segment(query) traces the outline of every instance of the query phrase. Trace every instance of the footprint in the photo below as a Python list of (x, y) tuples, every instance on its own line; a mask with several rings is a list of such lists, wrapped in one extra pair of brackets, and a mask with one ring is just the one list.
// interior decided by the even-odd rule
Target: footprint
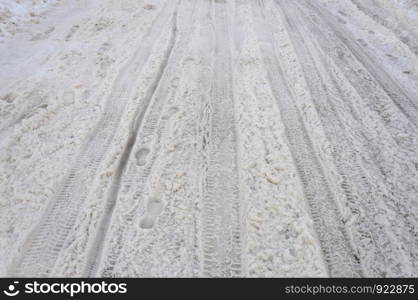
[(137, 165), (140, 166), (144, 166), (146, 163), (146, 159), (150, 151), (148, 148), (141, 148), (135, 153), (135, 157), (137, 161)]
[(156, 198), (150, 198), (148, 201), (147, 208), (147, 212), (145, 216), (142, 219), (140, 223), (140, 228), (145, 229), (150, 229), (154, 226), (155, 222), (162, 211), (164, 206), (161, 200)]
[(150, 198), (148, 202), (147, 209), (149, 214), (155, 216), (155, 217), (159, 215), (162, 212), (163, 208), (163, 204), (161, 200), (156, 198)]
[(140, 228), (145, 229), (151, 229), (154, 225), (155, 220), (151, 217), (150, 216), (146, 216), (141, 220), (140, 227)]

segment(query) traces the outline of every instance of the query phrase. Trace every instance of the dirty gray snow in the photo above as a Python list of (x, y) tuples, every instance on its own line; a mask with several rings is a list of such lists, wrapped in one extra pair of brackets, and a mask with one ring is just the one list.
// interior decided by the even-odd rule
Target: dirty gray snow
[(0, 5), (0, 276), (200, 277), (341, 277), (418, 277), (418, 1), (408, 0), (127, 0), (121, 1), (1, 0)]

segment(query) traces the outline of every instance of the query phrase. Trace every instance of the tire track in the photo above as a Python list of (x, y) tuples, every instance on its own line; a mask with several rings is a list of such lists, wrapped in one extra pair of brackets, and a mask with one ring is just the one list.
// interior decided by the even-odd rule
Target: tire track
[[(400, 151), (400, 162), (398, 159), (398, 155), (394, 155), (396, 163), (400, 164), (404, 161), (412, 163), (416, 166), (418, 155), (417, 145), (418, 141), (418, 131), (415, 125), (401, 118), (403, 111), (390, 110), (389, 112), (379, 111), (379, 101), (384, 102), (380, 105), (386, 105), (386, 99), (396, 102), (393, 98), (398, 99), (404, 104), (408, 100), (416, 106), (418, 105), (407, 94), (385, 71), (380, 69), (379, 64), (369, 64), (373, 61), (370, 55), (360, 47), (356, 43), (352, 38), (340, 25), (336, 23), (333, 17), (329, 15), (318, 6), (313, 6), (309, 4), (320, 18), (317, 22), (321, 20), (324, 24), (328, 24), (322, 35), (339, 46), (344, 41), (347, 49), (342, 47), (338, 49), (339, 53), (330, 55), (334, 59), (342, 63), (350, 65), (350, 63), (363, 66), (368, 71), (364, 72), (358, 71), (360, 77), (366, 80), (355, 80), (346, 70), (342, 69), (345, 76), (363, 98), (367, 98), (366, 92), (370, 93), (370, 91), (377, 94), (380, 98), (376, 97), (372, 97), (374, 106), (372, 108), (381, 116), (385, 123), (384, 125), (391, 134), (396, 145)], [(370, 70), (370, 75), (360, 73), (366, 73)], [(377, 73), (384, 74), (381, 78)], [(388, 146), (382, 144), (383, 149)], [(417, 170), (412, 170), (415, 175)], [(317, 26), (315, 22), (311, 22), (315, 26)], [(372, 81), (375, 84), (367, 84)], [(418, 114), (410, 112), (415, 116)], [(326, 46), (325, 50), (329, 51)], [(403, 98), (408, 96), (409, 99)], [(406, 135), (405, 139), (402, 137)]]
[[(375, 240), (382, 239), (390, 233), (382, 233), (382, 230), (393, 232), (390, 244), (386, 241), (379, 241), (378, 249), (386, 253), (384, 262), (378, 266), (373, 260), (369, 260), (370, 269), (379, 268), (369, 276), (410, 276), (415, 273), (413, 264), (417, 255), (416, 245), (418, 244), (416, 221), (412, 216), (416, 209), (416, 196), (417, 191), (416, 176), (416, 171), (413, 166), (407, 166), (406, 162), (410, 161), (416, 164), (416, 129), (408, 123), (402, 126), (408, 127), (407, 131), (411, 138), (405, 142), (398, 138), (406, 131), (400, 130), (400, 124), (393, 123), (386, 127), (393, 134), (400, 152), (390, 154), (391, 146), (387, 143), (377, 141), (381, 136), (374, 141), (372, 145), (381, 147), (381, 150), (370, 151), (370, 141), (366, 141), (359, 151), (369, 156), (365, 161), (372, 160), (375, 165), (376, 172), (368, 175), (371, 185), (378, 186), (377, 197), (378, 201), (368, 207), (371, 212), (373, 208), (384, 203), (387, 218), (391, 221), (391, 226), (378, 230), (382, 221), (374, 214), (367, 219), (371, 222), (375, 222), (376, 232), (380, 232)], [(326, 17), (320, 13), (320, 8), (316, 6), (314, 10), (318, 16), (317, 22), (321, 20), (326, 24), (327, 28), (332, 28), (336, 31), (341, 31), (335, 35), (345, 43), (355, 58), (369, 70), (369, 63), (365, 61), (366, 57), (354, 52), (351, 38), (343, 32), (330, 16)], [(361, 91), (364, 87), (358, 86), (358, 80), (347, 76), (355, 87)], [(328, 35), (327, 40), (339, 44), (332, 35)], [(364, 100), (374, 89), (369, 89), (364, 92)], [(380, 82), (378, 77), (379, 84), (374, 87), (382, 87), (389, 82)], [(399, 112), (394, 111), (392, 119), (399, 120), (396, 116)], [(350, 57), (349, 53), (343, 53), (339, 57)], [(396, 215), (389, 219), (389, 215)], [(383, 101), (382, 97), (376, 100)], [(378, 178), (371, 179), (379, 174)], [(374, 71), (370, 71), (374, 77)], [(334, 55), (330, 56), (335, 59)], [(370, 169), (370, 165), (366, 168)]]
[[(137, 10), (130, 17), (139, 20), (146, 15), (147, 19), (133, 24), (121, 19), (128, 15), (110, 16), (114, 3), (102, 7), (100, 24), (93, 25), (93, 17), (87, 22), (97, 36), (82, 26), (66, 47), (77, 52), (76, 43), (92, 37), (97, 45), (115, 33), (126, 34), (124, 41), (141, 32), (129, 50), (115, 49), (99, 59), (109, 76), (93, 74), (94, 92), (86, 89), (83, 102), (93, 95), (105, 95), (102, 114), (79, 151), (55, 196), (45, 196), (41, 186), (53, 190), (51, 176), (41, 174), (55, 167), (53, 159), (45, 161), (23, 156), (38, 132), (22, 135), (4, 155), (9, 170), (0, 178), (15, 187), (5, 189), (7, 205), (1, 244), (14, 239), (17, 243), (3, 250), (8, 264), (15, 248), (22, 247), (6, 271), (13, 276), (71, 276), (138, 277), (196, 276), (211, 277), (272, 276), (391, 277), (413, 277), (418, 275), (418, 117), (416, 63), (413, 59), (418, 53), (417, 32), (391, 5), (375, 0), (362, 1), (212, 0), (175, 0), (123, 4)], [(95, 62), (81, 54), (57, 66), (65, 84), (70, 70), (78, 71)], [(37, 210), (35, 225), (21, 217), (37, 209), (35, 195), (49, 199), (44, 211)], [(62, 140), (59, 131), (66, 123), (57, 119), (38, 121)], [(10, 117), (0, 130), (0, 136), (7, 138), (17, 125)], [(36, 187), (27, 184), (34, 176), (21, 180), (25, 166), (34, 166)], [(96, 107), (85, 113), (81, 104), (71, 113), (82, 119), (97, 113)], [(108, 65), (117, 53), (126, 53), (120, 64)], [(57, 144), (42, 130), (48, 151)], [(73, 138), (80, 125), (66, 131)], [(52, 89), (44, 92), (45, 98), (55, 95)], [(138, 24), (145, 24), (141, 30), (130, 30)], [(53, 157), (65, 157), (69, 149)], [(82, 80), (92, 79), (83, 73)], [(20, 107), (20, 99), (13, 111)]]
[(212, 1), (211, 16), (214, 33), (214, 58), (212, 86), (209, 107), (211, 113), (210, 120), (210, 127), (208, 143), (208, 165), (206, 181), (203, 188), (205, 194), (202, 206), (202, 222), (203, 230), (202, 234), (203, 260), (203, 276), (212, 277), (241, 276), (241, 237), (240, 214), (240, 202), (238, 186), (238, 175), (236, 151), (236, 139), (233, 96), (232, 91), (230, 34), (230, 25), (228, 21), (228, 4), (224, 1)]
[[(366, 108), (379, 116), (384, 125), (393, 137), (397, 146), (403, 155), (405, 160), (410, 162), (416, 166), (418, 154), (416, 146), (418, 135), (417, 129), (413, 122), (409, 121), (402, 110), (401, 111), (394, 101), (392, 95), (383, 88), (384, 83), (378, 80), (371, 71), (369, 74), (368, 63), (364, 65), (364, 60), (351, 51), (346, 45), (349, 40), (344, 37), (334, 35), (329, 26), (321, 25), (322, 30), (314, 29), (313, 31), (321, 40), (325, 41), (320, 48), (339, 65), (345, 66), (340, 68), (348, 82), (353, 86), (360, 97), (367, 100)], [(308, 19), (314, 28), (318, 26), (319, 19), (314, 19), (314, 16), (306, 13)], [(400, 99), (399, 95), (395, 95), (396, 99)], [(331, 40), (334, 46), (329, 46)], [(337, 24), (332, 28), (338, 28)]]
[[(350, 104), (355, 98), (358, 102), (362, 101), (353, 93), (349, 98), (346, 90), (344, 94), (339, 87), (345, 84), (348, 78), (335, 77), (338, 66), (327, 64), (326, 56), (314, 46), (307, 37), (312, 36), (312, 32), (304, 30), (298, 34), (303, 42), (298, 45), (299, 56), (304, 59), (305, 72), (311, 87), (317, 107), (321, 108), (320, 112), (324, 121), (323, 123), (334, 149), (333, 154), (339, 172), (343, 179), (341, 185), (346, 194), (352, 217), (346, 221), (353, 236), (359, 257), (367, 276), (384, 276), (388, 274), (395, 276), (400, 276), (409, 272), (410, 267), (406, 265), (402, 266), (404, 270), (398, 266), (405, 263), (405, 252), (399, 251), (395, 246), (403, 241), (397, 241), (399, 235), (404, 237), (405, 233), (395, 233), (389, 228), (382, 227), (379, 215), (383, 209), (387, 218), (396, 218), (391, 210), (391, 195), (383, 183), (385, 178), (377, 179), (375, 174), (379, 173), (375, 165), (367, 163), (367, 168), (363, 163), (374, 160), (378, 165), (380, 160), (376, 161), (374, 157), (380, 152), (370, 151), (370, 134), (364, 129), (373, 130), (366, 125), (360, 128), (361, 118), (356, 115), (356, 102)], [(296, 16), (304, 16), (304, 21), (310, 18), (304, 12), (305, 6), (298, 5), (301, 9), (293, 11), (287, 7), (287, 16), (293, 20), (298, 20)], [(391, 140), (383, 130), (380, 138)], [(360, 114), (364, 114), (364, 108), (359, 108)], [(298, 29), (303, 28), (300, 18)], [(374, 141), (373, 145), (379, 145), (379, 141)], [(372, 168), (376, 172), (369, 172)], [(361, 117), (367, 118), (367, 115)], [(394, 162), (396, 167), (398, 163)]]
[(390, 31), (403, 43), (409, 48), (411, 52), (418, 56), (418, 38), (408, 29), (403, 26), (395, 25), (396, 22), (400, 22), (398, 20), (394, 20), (392, 16), (384, 8), (377, 5), (375, 1), (373, 1), (373, 8), (364, 3), (365, 1), (351, 0), (356, 7), (366, 15), (372, 19), (379, 24), (385, 27)]
[(129, 78), (140, 72), (146, 59), (150, 55), (155, 39), (155, 35), (161, 28), (165, 18), (173, 7), (167, 5), (157, 16), (143, 40), (142, 45), (130, 60), (126, 64), (118, 76), (112, 88), (104, 114), (97, 127), (91, 135), (75, 165), (70, 171), (64, 184), (56, 199), (49, 204), (40, 222), (33, 230), (25, 244), (21, 256), (10, 269), (10, 273), (16, 276), (48, 276), (54, 265), (56, 260), (77, 217), (84, 201), (90, 189), (90, 184), (94, 179), (96, 171), (112, 140), (119, 123), (122, 113), (130, 95)]
[[(413, 101), (411, 96), (396, 82), (391, 77), (380, 65), (378, 61), (364, 50), (362, 46), (349, 35), (344, 32), (339, 24), (335, 21), (333, 16), (324, 12), (324, 10), (316, 4), (312, 3), (306, 3), (304, 7), (309, 7), (313, 12), (323, 20), (326, 25), (322, 33), (326, 33), (330, 36), (329, 30), (333, 27), (332, 34), (340, 41), (343, 41), (344, 47), (348, 48), (355, 58), (363, 65), (384, 91), (388, 95), (399, 110), (407, 119), (415, 125), (414, 127), (418, 126), (418, 120), (417, 116), (418, 108), (418, 104)], [(337, 42), (336, 45), (337, 45), (341, 42)]]
[[(259, 15), (259, 19), (277, 25), (279, 29), (275, 34), (271, 33), (271, 39), (267, 39), (260, 43), (265, 61), (266, 69), (268, 73), (271, 88), (276, 99), (286, 130), (286, 134), (293, 157), (303, 186), (306, 199), (309, 205), (317, 234), (323, 251), (323, 255), (327, 265), (329, 274), (338, 277), (346, 276), (350, 277), (358, 276), (362, 273), (344, 226), (338, 207), (338, 197), (342, 196), (335, 193), (328, 182), (329, 178), (324, 174), (323, 168), (317, 157), (315, 147), (312, 142), (312, 133), (309, 134), (302, 116), (304, 112), (298, 103), (301, 103), (302, 97), (311, 97), (302, 94), (293, 86), (302, 76), (296, 72), (300, 71), (294, 50), (282, 24), (279, 20), (280, 16), (275, 14), (267, 16), (262, 11), (274, 13), (275, 8), (271, 6), (264, 10), (258, 6), (253, 6), (254, 11)], [(268, 29), (260, 26), (258, 33), (260, 40)], [(279, 2), (280, 7), (287, 5)]]
[[(180, 17), (193, 22), (196, 18), (195, 11), (198, 4), (193, 4), (190, 12), (183, 12), (183, 4), (191, 5), (186, 1), (179, 1), (175, 26), (177, 36), (172, 45), (171, 52), (167, 60), (159, 82), (152, 96), (150, 107), (144, 116), (144, 120), (138, 129), (136, 141), (133, 145), (132, 152), (129, 157), (126, 172), (122, 175), (119, 185), (124, 188), (119, 193), (117, 203), (118, 207), (114, 217), (110, 220), (109, 229), (104, 246), (101, 262), (98, 262), (96, 268), (99, 276), (114, 276), (123, 265), (118, 265), (124, 257), (123, 241), (133, 234), (132, 225), (141, 213), (140, 209), (145, 201), (150, 177), (155, 171), (155, 163), (161, 151), (161, 138), (164, 132), (167, 120), (167, 116), (162, 115), (167, 100), (175, 96), (177, 84), (173, 85), (173, 81), (179, 80), (181, 65), (189, 44), (193, 27), (183, 25), (183, 29), (179, 28), (179, 22), (186, 22), (179, 19), (181, 13), (187, 14)], [(148, 207), (148, 214), (153, 214), (154, 218), (142, 218), (137, 230), (147, 230), (153, 228), (157, 216), (161, 211), (157, 214), (150, 212)], [(151, 198), (162, 205), (159, 193), (157, 190)], [(139, 155), (143, 149), (149, 149), (146, 156), (140, 157)], [(135, 192), (132, 200), (130, 196), (133, 188)]]
[(99, 228), (92, 246), (89, 252), (87, 263), (87, 274), (89, 277), (94, 276), (101, 258), (101, 255), (105, 238), (108, 231), (109, 225), (115, 206), (121, 187), (121, 179), (126, 169), (127, 163), (131, 156), (132, 150), (137, 140), (139, 129), (143, 121), (146, 112), (153, 98), (160, 83), (167, 66), (173, 50), (176, 38), (177, 28), (177, 10), (172, 17), (172, 31), (170, 41), (159, 69), (153, 82), (146, 93), (144, 99), (145, 99), (137, 109), (136, 117), (132, 124), (127, 143), (121, 155), (118, 166), (116, 170), (107, 202), (104, 214), (100, 223)]
[[(328, 137), (333, 145), (335, 161), (343, 179), (341, 185), (346, 194), (351, 211), (352, 217), (347, 219), (349, 227), (355, 234), (358, 230), (358, 226), (367, 223), (355, 222), (352, 225), (352, 220), (356, 221), (364, 209), (354, 200), (362, 198), (357, 196), (357, 191), (353, 189), (353, 178), (366, 178), (364, 174), (354, 173), (352, 165), (357, 166), (356, 153), (351, 151), (352, 155), (344, 155), (349, 152), (352, 146), (343, 135), (345, 129), (340, 119), (335, 117), (342, 113), (346, 108), (337, 109), (331, 99), (327, 92), (329, 85), (330, 79), (327, 71), (318, 68), (322, 67), (322, 62), (315, 61), (314, 48), (310, 47), (308, 51), (305, 46), (307, 41), (302, 39), (304, 47), (300, 48), (302, 43), (298, 44), (299, 58), (310, 58), (302, 60), (305, 67), (305, 71), (312, 92), (314, 96), (316, 106), (320, 108), (325, 107), (329, 107), (329, 113), (323, 109), (319, 111), (324, 122), (323, 122)], [(371, 249), (379, 251), (379, 246), (373, 246), (372, 237), (366, 228), (358, 231), (365, 231), (362, 235), (362, 240), (371, 242)], [(364, 266), (364, 255), (361, 254), (361, 246), (358, 250), (359, 244), (354, 233), (357, 251), (360, 255), (360, 261)], [(369, 191), (370, 195), (374, 195), (370, 189), (368, 182), (361, 184), (360, 182), (361, 191)], [(288, 8), (286, 14), (290, 19), (293, 16), (300, 15), (301, 11), (293, 11)], [(306, 36), (307, 32), (298, 33), (298, 37)], [(299, 29), (303, 28), (301, 21), (298, 21)], [(295, 32), (296, 25), (291, 25)], [(298, 20), (295, 16), (291, 21)], [(325, 91), (327, 96), (323, 97)], [(377, 262), (379, 259), (373, 259)], [(320, 78), (320, 74), (324, 79)], [(327, 125), (332, 123), (332, 126)]]

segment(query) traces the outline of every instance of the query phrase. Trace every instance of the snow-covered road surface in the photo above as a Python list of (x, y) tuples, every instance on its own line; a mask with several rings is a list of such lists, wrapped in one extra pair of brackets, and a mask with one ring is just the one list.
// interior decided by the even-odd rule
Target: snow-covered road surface
[(11, 0), (0, 6), (0, 276), (198, 277), (319, 277), (418, 277), (418, 2), (405, 0), (178, 0), (70, 1), (24, 1), (16, 7)]

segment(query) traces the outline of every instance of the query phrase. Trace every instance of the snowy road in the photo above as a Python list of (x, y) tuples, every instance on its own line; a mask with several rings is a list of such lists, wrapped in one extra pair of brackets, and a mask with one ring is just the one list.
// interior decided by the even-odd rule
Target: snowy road
[(418, 277), (418, 2), (406, 0), (181, 0), (71, 1), (53, 0), (31, 10), (0, 4), (0, 276), (213, 277), (391, 277)]

